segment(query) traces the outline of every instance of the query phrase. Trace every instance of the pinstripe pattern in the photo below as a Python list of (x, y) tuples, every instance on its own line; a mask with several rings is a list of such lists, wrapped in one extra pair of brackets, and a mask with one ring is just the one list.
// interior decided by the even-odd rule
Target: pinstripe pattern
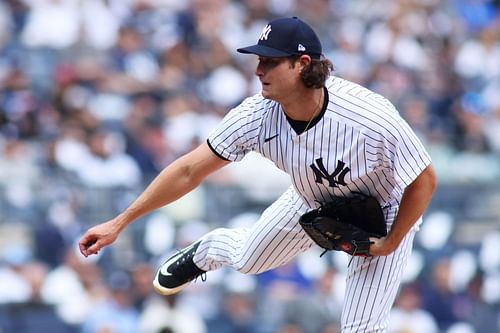
[(408, 259), (411, 253), (413, 240), (418, 227), (415, 227), (407, 234), (396, 251), (385, 257), (374, 257), (370, 258), (354, 257), (349, 266), (346, 286), (345, 299), (341, 320), (343, 333), (378, 332), (386, 332), (388, 324), (388, 318), (390, 309), (395, 299), (402, 275)]
[(265, 210), (257, 223), (251, 228), (241, 228), (229, 229), (223, 228), (217, 229), (205, 235), (196, 253), (194, 260), (197, 266), (204, 270), (213, 270), (225, 265), (229, 266), (243, 273), (250, 274), (257, 274), (284, 264), (298, 254), (310, 248), (314, 244), (298, 224), (299, 217), (306, 211), (306, 207), (293, 189), (289, 188), (281, 197)]
[[(348, 196), (355, 191), (375, 196), (382, 206), (389, 229), (395, 218), (404, 189), (430, 164), (430, 157), (416, 136), (391, 103), (383, 97), (361, 86), (337, 77), (331, 77), (325, 83), (326, 99), (321, 116), (306, 132), (299, 134), (295, 132), (278, 103), (265, 99), (259, 94), (248, 98), (227, 114), (220, 126), (209, 135), (207, 142), (215, 153), (230, 161), (239, 161), (250, 151), (255, 151), (274, 162), (277, 167), (290, 175), (292, 186), (278, 200), (265, 210), (258, 222), (250, 229), (217, 229), (207, 235), (203, 240), (195, 256), (195, 262), (201, 269), (210, 270), (226, 265), (244, 273), (255, 274), (280, 266), (311, 246), (312, 242), (305, 234), (298, 224), (299, 217), (308, 210), (317, 206), (317, 202), (325, 202), (336, 196)], [(386, 257), (365, 258), (355, 257), (350, 263), (342, 322), (342, 332), (385, 332), (389, 313), (399, 286), (402, 272), (410, 252), (416, 225), (394, 253)]]
[[(321, 120), (306, 132), (299, 135), (291, 128), (278, 103), (264, 99), (259, 95), (248, 98), (238, 107), (230, 111), (219, 128), (209, 136), (208, 141), (214, 150), (224, 158), (233, 161), (240, 161), (248, 151), (256, 151), (273, 161), (276, 166), (290, 175), (295, 188), (309, 207), (314, 207), (317, 201), (327, 200), (333, 196), (348, 196), (351, 191), (360, 191), (376, 196), (383, 206), (394, 203), (400, 198), (405, 187), (409, 185), (430, 162), (429, 156), (416, 136), (394, 108), (387, 100), (363, 87), (339, 78), (333, 77), (327, 81), (328, 95), (328, 104)], [(342, 161), (351, 169), (346, 176), (347, 185), (332, 188), (325, 180), (321, 183), (315, 182), (315, 176), (310, 166), (319, 157), (323, 158), (325, 169), (330, 172), (335, 169), (338, 161)], [(267, 142), (264, 140), (277, 134), (277, 137)]]

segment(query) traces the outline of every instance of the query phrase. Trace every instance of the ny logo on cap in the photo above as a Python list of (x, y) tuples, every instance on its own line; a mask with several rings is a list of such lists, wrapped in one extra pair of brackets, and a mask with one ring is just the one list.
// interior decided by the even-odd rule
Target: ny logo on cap
[(269, 25), (266, 25), (261, 33), (261, 36), (260, 34), (259, 40), (267, 40), (268, 38), (268, 36), (271, 31), (271, 25), (267, 24)]
[(302, 52), (305, 51), (306, 51), (306, 49), (303, 45), (299, 43), (298, 46), (298, 51)]

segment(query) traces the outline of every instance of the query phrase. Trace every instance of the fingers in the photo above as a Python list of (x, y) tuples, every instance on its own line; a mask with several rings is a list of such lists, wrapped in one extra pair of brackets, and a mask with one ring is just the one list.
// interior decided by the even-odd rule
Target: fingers
[(101, 247), (97, 238), (96, 238), (92, 236), (86, 235), (80, 240), (79, 244), (79, 248), (81, 253), (86, 257), (93, 254), (97, 254)]
[(110, 244), (117, 238), (118, 232), (112, 223), (108, 222), (93, 227), (86, 232), (81, 238), (79, 244), (79, 249), (82, 255), (86, 257), (93, 254), (97, 254), (101, 249)]

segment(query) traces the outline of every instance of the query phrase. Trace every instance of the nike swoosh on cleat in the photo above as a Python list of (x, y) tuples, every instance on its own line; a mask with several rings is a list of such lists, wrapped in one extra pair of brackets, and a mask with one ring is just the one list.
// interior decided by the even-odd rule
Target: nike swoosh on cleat
[(279, 134), (277, 134), (275, 135), (264, 139), (264, 143), (266, 143), (279, 136)]
[(164, 276), (169, 276), (173, 275), (171, 273), (167, 271), (167, 269), (170, 265), (170, 263), (174, 262), (180, 257), (187, 251), (192, 247), (188, 247), (190, 248), (185, 249), (182, 251), (180, 251), (169, 259), (168, 261), (163, 264), (161, 269), (159, 271), (160, 274)]

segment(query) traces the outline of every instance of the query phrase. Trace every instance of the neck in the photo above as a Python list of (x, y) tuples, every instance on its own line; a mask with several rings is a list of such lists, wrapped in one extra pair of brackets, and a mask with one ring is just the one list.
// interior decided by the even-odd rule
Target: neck
[(288, 117), (294, 120), (303, 121), (308, 121), (318, 115), (324, 103), (323, 88), (317, 89), (306, 89), (304, 92), (291, 94), (285, 101), (280, 101), (284, 111)]

